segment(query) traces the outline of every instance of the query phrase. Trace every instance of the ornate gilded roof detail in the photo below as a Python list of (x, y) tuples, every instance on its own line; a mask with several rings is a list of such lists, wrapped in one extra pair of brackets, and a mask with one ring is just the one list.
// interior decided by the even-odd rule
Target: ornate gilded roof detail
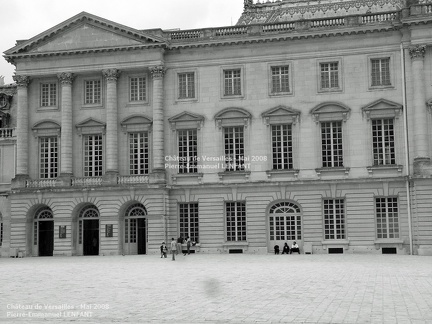
[(244, 10), (242, 15), (236, 25), (244, 25), (270, 23), (286, 22), (304, 19), (308, 19), (327, 18), (361, 14), (386, 12), (399, 10), (404, 7), (404, 0), (318, 0), (312, 1), (290, 0), (282, 0), (271, 2), (257, 1), (245, 0)]

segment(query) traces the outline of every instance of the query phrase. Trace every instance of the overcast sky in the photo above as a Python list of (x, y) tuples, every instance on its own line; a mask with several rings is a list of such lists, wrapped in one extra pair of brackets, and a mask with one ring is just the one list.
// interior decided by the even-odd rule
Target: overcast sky
[[(35, 36), (83, 11), (137, 29), (148, 29), (152, 28), (171, 29), (177, 28), (186, 29), (227, 26), (235, 24), (240, 17), (243, 9), (243, 0), (125, 0), (119, 1), (91, 0), (0, 0), (2, 16), (0, 20), (0, 51), (2, 55), (7, 50), (15, 46), (16, 40), (30, 39)], [(1, 57), (0, 62), (0, 76), (5, 76), (5, 83), (13, 83), (14, 66)]]

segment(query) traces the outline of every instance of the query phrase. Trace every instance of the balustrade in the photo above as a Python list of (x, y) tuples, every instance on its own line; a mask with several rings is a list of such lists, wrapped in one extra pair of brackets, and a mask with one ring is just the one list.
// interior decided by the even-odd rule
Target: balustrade
[(119, 176), (118, 179), (118, 184), (124, 185), (125, 184), (140, 184), (149, 183), (149, 176), (145, 175), (134, 175), (130, 176)]
[(13, 128), (0, 128), (0, 138), (8, 138), (15, 137), (15, 129)]
[(26, 183), (26, 187), (29, 188), (42, 188), (55, 187), (56, 179), (42, 179), (38, 180), (27, 180)]
[(101, 186), (102, 184), (103, 178), (101, 177), (85, 177), (83, 178), (72, 178), (72, 186)]

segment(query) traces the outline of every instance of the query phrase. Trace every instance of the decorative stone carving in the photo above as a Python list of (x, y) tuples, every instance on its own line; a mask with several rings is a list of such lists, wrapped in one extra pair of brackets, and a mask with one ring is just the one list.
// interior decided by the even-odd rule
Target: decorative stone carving
[(149, 69), (153, 79), (159, 78), (163, 78), (166, 72), (166, 68), (162, 65), (158, 65), (160, 66), (156, 66), (152, 67)]
[(119, 76), (120, 76), (120, 72), (118, 69), (114, 69), (114, 68), (112, 69), (108, 69), (102, 70), (102, 73), (104, 77), (105, 77), (108, 82), (116, 82)]
[(57, 76), (59, 80), (62, 85), (71, 85), (73, 81), (74, 77), (73, 73), (68, 72), (64, 72), (62, 73), (58, 73)]
[(411, 59), (424, 59), (424, 58), (426, 51), (426, 45), (416, 45), (409, 48), (409, 53), (411, 57)]
[(30, 82), (30, 78), (29, 76), (21, 75), (15, 75), (14, 74), (13, 79), (16, 83), (18, 87), (28, 87), (28, 86)]

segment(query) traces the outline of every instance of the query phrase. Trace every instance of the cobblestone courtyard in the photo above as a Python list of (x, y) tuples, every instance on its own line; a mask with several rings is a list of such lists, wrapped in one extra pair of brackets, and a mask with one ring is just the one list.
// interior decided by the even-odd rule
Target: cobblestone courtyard
[(1, 276), (0, 323), (62, 322), (111, 323), (357, 323), (432, 323), (432, 257), (384, 255), (198, 255), (178, 256), (175, 262), (152, 255), (144, 256), (103, 256), (91, 257), (0, 259)]

